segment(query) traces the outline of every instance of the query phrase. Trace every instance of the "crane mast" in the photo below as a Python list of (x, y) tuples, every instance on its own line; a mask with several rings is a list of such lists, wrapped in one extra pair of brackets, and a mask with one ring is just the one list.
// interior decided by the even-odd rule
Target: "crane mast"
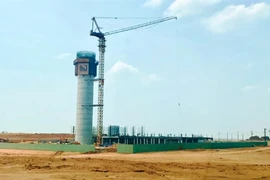
[[(130, 27), (120, 29), (111, 31), (109, 32), (102, 33), (99, 26), (98, 25), (95, 17), (92, 18), (92, 29), (90, 32), (90, 36), (94, 36), (98, 38), (99, 44), (98, 46), (99, 50), (99, 66), (98, 71), (99, 69), (98, 76), (98, 99), (97, 126), (97, 143), (98, 145), (102, 143), (103, 125), (103, 116), (104, 96), (104, 68), (105, 52), (106, 44), (105, 46), (106, 41), (105, 36), (119, 33), (144, 27), (148, 26), (167, 21), (174, 19), (177, 19), (177, 17), (171, 16), (172, 17), (168, 17), (149, 22), (132, 26)], [(97, 30), (96, 32), (94, 28), (98, 29)]]
[(105, 47), (105, 42), (106, 42), (105, 38), (99, 38), (99, 46), (98, 44), (99, 50), (99, 67), (98, 80), (99, 78), (98, 87), (98, 104), (97, 121), (97, 144), (100, 144), (102, 139), (103, 129), (103, 114), (104, 96), (104, 65)]

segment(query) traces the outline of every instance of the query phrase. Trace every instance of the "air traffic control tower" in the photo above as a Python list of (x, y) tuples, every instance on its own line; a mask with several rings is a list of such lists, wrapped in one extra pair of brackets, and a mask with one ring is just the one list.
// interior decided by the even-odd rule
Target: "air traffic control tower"
[(77, 103), (76, 120), (75, 137), (75, 141), (79, 142), (82, 144), (93, 144), (92, 131), (93, 106), (94, 79), (97, 73), (97, 67), (98, 63), (95, 56), (96, 56), (94, 52), (86, 51), (78, 51), (76, 55), (76, 59), (74, 60), (75, 70), (75, 76), (77, 76)]

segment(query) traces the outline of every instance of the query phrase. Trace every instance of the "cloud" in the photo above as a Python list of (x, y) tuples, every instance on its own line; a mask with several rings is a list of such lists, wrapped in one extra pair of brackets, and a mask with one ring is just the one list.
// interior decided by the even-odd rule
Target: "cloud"
[(154, 74), (149, 74), (145, 73), (134, 67), (133, 66), (121, 61), (117, 61), (109, 70), (106, 76), (108, 75), (110, 78), (113, 74), (126, 73), (130, 73), (134, 74), (143, 81), (148, 83), (155, 82), (159, 82), (161, 79), (158, 75)]
[(153, 8), (158, 7), (165, 1), (163, 0), (147, 0), (143, 5), (144, 7), (148, 7)]
[(247, 86), (241, 89), (241, 91), (245, 92), (249, 91), (260, 88), (260, 86), (259, 85), (255, 85), (253, 86)]
[(167, 16), (176, 16), (180, 18), (186, 16), (199, 14), (206, 10), (207, 7), (214, 5), (222, 1), (220, 0), (174, 0), (174, 2), (165, 10), (164, 15)]
[(218, 12), (212, 16), (202, 21), (202, 22), (206, 27), (209, 30), (215, 33), (223, 33), (232, 30), (238, 26), (253, 22), (262, 19), (269, 17), (270, 17), (270, 5), (266, 3), (262, 2), (254, 4), (253, 4), (249, 6), (245, 6), (244, 4), (240, 5), (232, 5), (225, 7), (222, 11)]
[(118, 61), (117, 63), (113, 65), (113, 66), (109, 71), (109, 73), (116, 73), (122, 71), (138, 72), (140, 71), (136, 68), (121, 61)]
[(59, 59), (66, 59), (71, 57), (73, 55), (70, 53), (64, 53), (57, 55), (56, 58)]

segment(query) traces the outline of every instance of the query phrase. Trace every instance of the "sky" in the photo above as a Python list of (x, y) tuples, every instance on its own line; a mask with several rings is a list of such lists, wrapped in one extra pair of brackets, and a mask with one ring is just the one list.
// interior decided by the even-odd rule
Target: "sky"
[[(76, 57), (76, 52), (82, 50), (94, 51), (98, 55), (97, 38), (89, 36), (92, 17), (124, 17), (128, 19), (96, 19), (104, 32), (131, 26), (167, 16), (177, 16), (178, 19), (161, 23), (148, 27), (112, 35), (106, 37), (105, 72), (104, 116), (104, 126), (114, 125), (144, 127), (147, 134), (151, 133), (200, 135), (217, 137), (219, 132), (224, 139), (227, 133), (236, 138), (237, 131), (247, 139), (250, 135), (252, 130), (255, 135), (263, 136), (263, 128), (270, 130), (270, 53), (269, 49), (270, 35), (270, 0), (84, 0), (1, 0), (0, 9), (0, 83), (0, 116), (1, 122), (0, 131), (15, 132), (43, 133), (71, 132), (71, 128), (76, 122), (76, 102), (77, 82), (74, 73), (73, 61)], [(94, 109), (93, 125), (96, 125), (96, 109)], [(146, 17), (150, 19), (130, 19), (130, 17)], [(97, 102), (97, 92), (93, 101)]]

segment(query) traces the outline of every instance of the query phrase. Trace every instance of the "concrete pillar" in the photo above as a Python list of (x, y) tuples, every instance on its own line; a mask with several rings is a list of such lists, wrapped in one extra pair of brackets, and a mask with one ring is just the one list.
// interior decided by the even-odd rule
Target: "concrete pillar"
[(160, 144), (160, 137), (158, 140), (158, 144)]
[(136, 138), (137, 143), (138, 145), (138, 138)]
[(133, 144), (136, 144), (135, 137), (133, 140)]
[(166, 144), (166, 139), (164, 139), (164, 144)]

